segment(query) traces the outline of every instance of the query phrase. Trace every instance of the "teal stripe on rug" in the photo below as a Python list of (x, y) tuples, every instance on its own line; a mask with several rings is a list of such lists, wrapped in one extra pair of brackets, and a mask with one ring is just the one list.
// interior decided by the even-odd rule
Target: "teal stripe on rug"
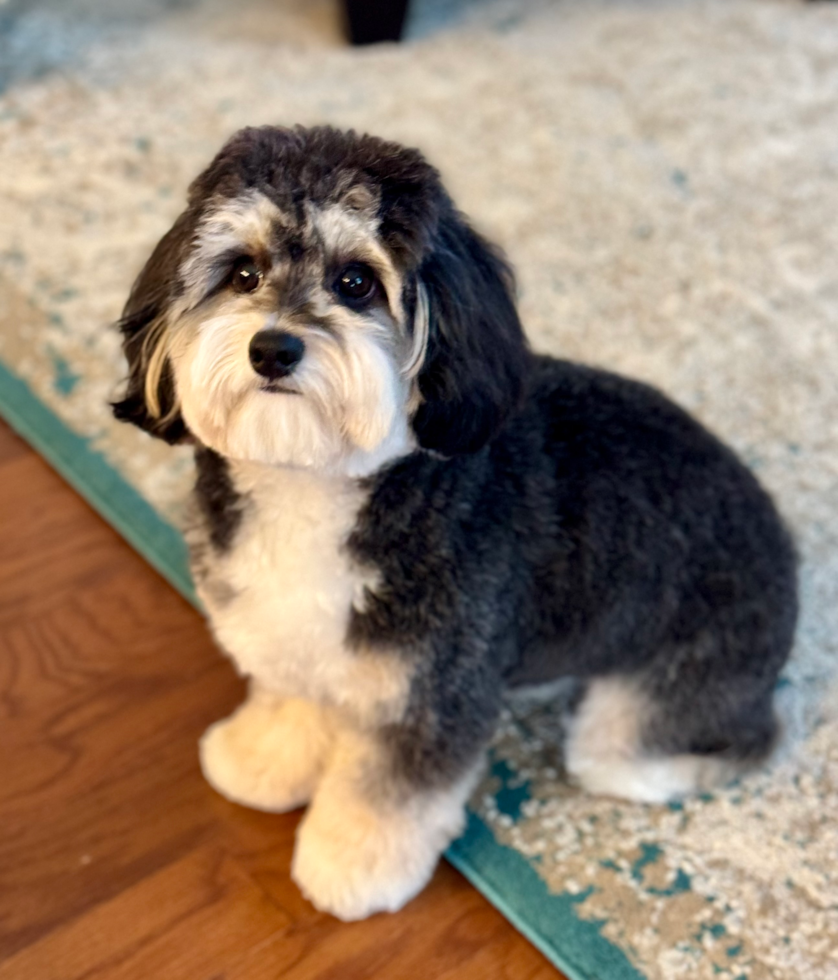
[(497, 842), (486, 824), (475, 814), (470, 812), (465, 834), (449, 847), (445, 857), (500, 910), (508, 920), (572, 980), (645, 980), (620, 949), (601, 934), (602, 921), (582, 920), (575, 915), (575, 906), (584, 900), (585, 894), (551, 894), (543, 881), (525, 858), (516, 851)]
[[(537, 948), (572, 980), (644, 980), (623, 952), (601, 934), (602, 922), (581, 920), (574, 911), (585, 895), (552, 894), (532, 866), (517, 852), (497, 842), (484, 822), (471, 812), (464, 835), (447, 850), (446, 857)], [(181, 535), (92, 447), (91, 442), (75, 433), (41, 402), (26, 384), (0, 362), (0, 414), (156, 569), (194, 605), (199, 606), (188, 570), (187, 551)]]

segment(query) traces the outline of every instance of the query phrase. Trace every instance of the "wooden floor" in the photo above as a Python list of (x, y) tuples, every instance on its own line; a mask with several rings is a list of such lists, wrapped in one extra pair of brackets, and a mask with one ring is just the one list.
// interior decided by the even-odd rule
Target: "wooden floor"
[(199, 775), (195, 743), (206, 725), (229, 712), (243, 696), (242, 686), (210, 640), (200, 617), (33, 452), (0, 422), (0, 909), (0, 980), (238, 980), (383, 978), (553, 980), (560, 975), (453, 869), (443, 862), (429, 888), (400, 913), (347, 926), (312, 909), (288, 879), (297, 814), (270, 816), (234, 806), (215, 794)]

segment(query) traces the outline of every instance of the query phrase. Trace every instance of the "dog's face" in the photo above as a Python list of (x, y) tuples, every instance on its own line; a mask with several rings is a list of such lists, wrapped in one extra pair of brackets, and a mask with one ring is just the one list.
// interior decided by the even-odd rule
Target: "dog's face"
[(201, 442), (228, 457), (277, 464), (366, 468), (372, 459), (406, 449), (410, 442), (407, 419), (412, 380), (424, 349), (424, 330), (421, 322), (408, 323), (403, 301), (403, 279), (393, 255), (378, 238), (377, 199), (361, 184), (337, 192), (333, 201), (317, 201), (305, 196), (292, 211), (257, 187), (246, 187), (229, 198), (211, 199), (198, 221), (189, 248), (177, 263), (182, 292), (170, 303), (165, 329), (148, 360), (144, 396), (151, 403), (159, 386), (164, 362), (168, 359), (180, 412), (188, 430)]
[(191, 187), (188, 207), (156, 249), (134, 287), (121, 322), (130, 371), (126, 397), (114, 407), (117, 415), (173, 442), (188, 435), (230, 458), (362, 473), (418, 445), (448, 454), (475, 451), (494, 433), (520, 395), (527, 351), (511, 295), (511, 277), (500, 257), (458, 216), (433, 170), (417, 152), (372, 138), (323, 128), (287, 130), (267, 127), (239, 132)]

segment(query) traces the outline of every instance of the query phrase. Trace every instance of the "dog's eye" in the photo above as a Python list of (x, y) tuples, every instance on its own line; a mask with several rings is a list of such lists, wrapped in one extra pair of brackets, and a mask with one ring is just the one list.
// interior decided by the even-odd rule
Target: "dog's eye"
[(348, 266), (340, 273), (334, 285), (335, 292), (350, 306), (357, 306), (362, 305), (371, 300), (377, 291), (377, 281), (373, 272), (367, 265), (355, 263)]
[(250, 293), (257, 289), (261, 282), (262, 274), (255, 262), (250, 257), (243, 257), (236, 262), (231, 273), (230, 284), (234, 291), (241, 293)]

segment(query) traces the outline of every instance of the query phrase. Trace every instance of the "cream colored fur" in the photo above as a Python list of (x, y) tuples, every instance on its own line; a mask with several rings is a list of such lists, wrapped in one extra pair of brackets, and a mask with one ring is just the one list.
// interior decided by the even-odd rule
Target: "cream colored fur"
[(248, 699), (234, 714), (210, 727), (200, 741), (200, 761), (205, 777), (216, 790), (234, 802), (257, 809), (275, 812), (284, 812), (310, 802), (333, 745), (333, 727), (328, 713), (312, 702), (294, 698), (280, 698), (253, 683)]

